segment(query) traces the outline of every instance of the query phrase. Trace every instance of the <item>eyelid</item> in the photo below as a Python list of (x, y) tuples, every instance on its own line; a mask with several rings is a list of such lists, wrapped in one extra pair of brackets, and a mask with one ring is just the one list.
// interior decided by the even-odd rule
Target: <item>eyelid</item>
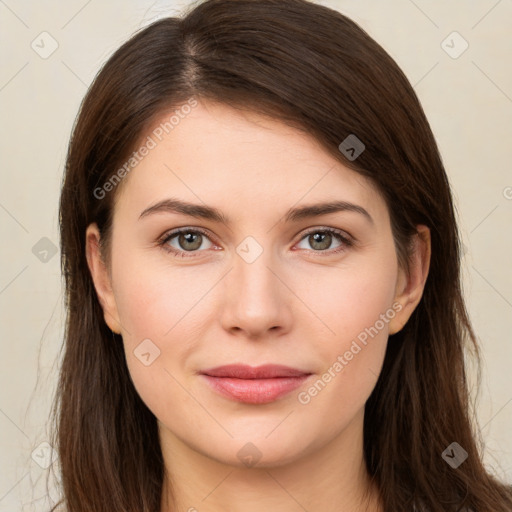
[(194, 232), (196, 231), (209, 237), (210, 235), (208, 231), (203, 228), (198, 227), (194, 226), (184, 226), (186, 227), (174, 228), (165, 232), (159, 237), (159, 241), (168, 239), (174, 236), (183, 232)]
[(354, 237), (347, 232), (343, 230), (336, 228), (325, 226), (314, 226), (316, 227), (309, 228), (304, 232), (302, 232), (301, 237), (299, 241), (305, 237), (313, 233), (322, 232), (328, 232), (336, 234), (350, 242), (355, 242)]

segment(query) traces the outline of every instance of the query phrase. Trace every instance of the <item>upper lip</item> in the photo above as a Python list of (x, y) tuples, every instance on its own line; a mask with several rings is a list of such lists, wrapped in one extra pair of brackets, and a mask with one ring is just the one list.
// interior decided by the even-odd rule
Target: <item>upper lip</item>
[(233, 364), (231, 365), (225, 365), (201, 371), (202, 374), (214, 377), (220, 377), (244, 379), (259, 379), (285, 377), (296, 377), (308, 375), (311, 373), (286, 366), (270, 364), (254, 367), (247, 365)]

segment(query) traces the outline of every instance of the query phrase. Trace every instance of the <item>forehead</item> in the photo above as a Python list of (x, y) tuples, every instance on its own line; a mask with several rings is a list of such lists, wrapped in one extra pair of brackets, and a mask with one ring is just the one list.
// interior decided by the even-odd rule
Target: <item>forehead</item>
[(140, 144), (146, 146), (145, 154), (124, 179), (119, 205), (140, 212), (151, 203), (170, 196), (211, 205), (223, 211), (249, 212), (249, 207), (259, 207), (260, 213), (299, 203), (310, 203), (319, 200), (342, 200), (365, 204), (378, 216), (380, 209), (385, 206), (379, 193), (369, 180), (343, 165), (331, 155), (310, 135), (304, 131), (250, 110), (242, 111), (220, 103), (199, 101), (193, 108), (180, 110), (178, 106), (171, 112), (164, 112), (143, 136)]

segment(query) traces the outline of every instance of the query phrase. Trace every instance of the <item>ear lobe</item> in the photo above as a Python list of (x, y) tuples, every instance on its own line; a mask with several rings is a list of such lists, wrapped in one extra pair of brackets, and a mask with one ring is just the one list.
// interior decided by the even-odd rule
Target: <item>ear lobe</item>
[(88, 265), (100, 304), (103, 310), (105, 322), (112, 331), (118, 334), (121, 334), (121, 327), (114, 295), (112, 288), (110, 276), (106, 265), (103, 260), (100, 249), (100, 234), (97, 225), (94, 223), (88, 226), (86, 232), (86, 256)]
[(420, 301), (422, 297), (430, 266), (431, 252), (431, 242), (430, 231), (428, 227), (423, 225), (417, 225), (417, 233), (413, 240), (413, 247), (410, 262), (410, 271), (408, 276), (405, 269), (399, 269), (399, 276), (397, 280), (395, 302), (401, 303), (401, 309), (389, 323), (389, 334), (394, 334), (400, 331), (407, 322)]

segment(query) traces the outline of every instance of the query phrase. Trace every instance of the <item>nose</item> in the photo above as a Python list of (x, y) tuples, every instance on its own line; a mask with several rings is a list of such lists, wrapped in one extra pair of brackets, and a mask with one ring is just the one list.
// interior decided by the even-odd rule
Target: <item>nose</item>
[(271, 256), (270, 251), (265, 251), (254, 261), (249, 263), (237, 254), (234, 255), (233, 268), (223, 281), (225, 299), (222, 303), (223, 307), (220, 315), (222, 327), (233, 334), (244, 335), (248, 338), (253, 339), (281, 335), (290, 330), (292, 322), (291, 302), (292, 298), (290, 290), (282, 283), (287, 281), (280, 273), (275, 260)]

